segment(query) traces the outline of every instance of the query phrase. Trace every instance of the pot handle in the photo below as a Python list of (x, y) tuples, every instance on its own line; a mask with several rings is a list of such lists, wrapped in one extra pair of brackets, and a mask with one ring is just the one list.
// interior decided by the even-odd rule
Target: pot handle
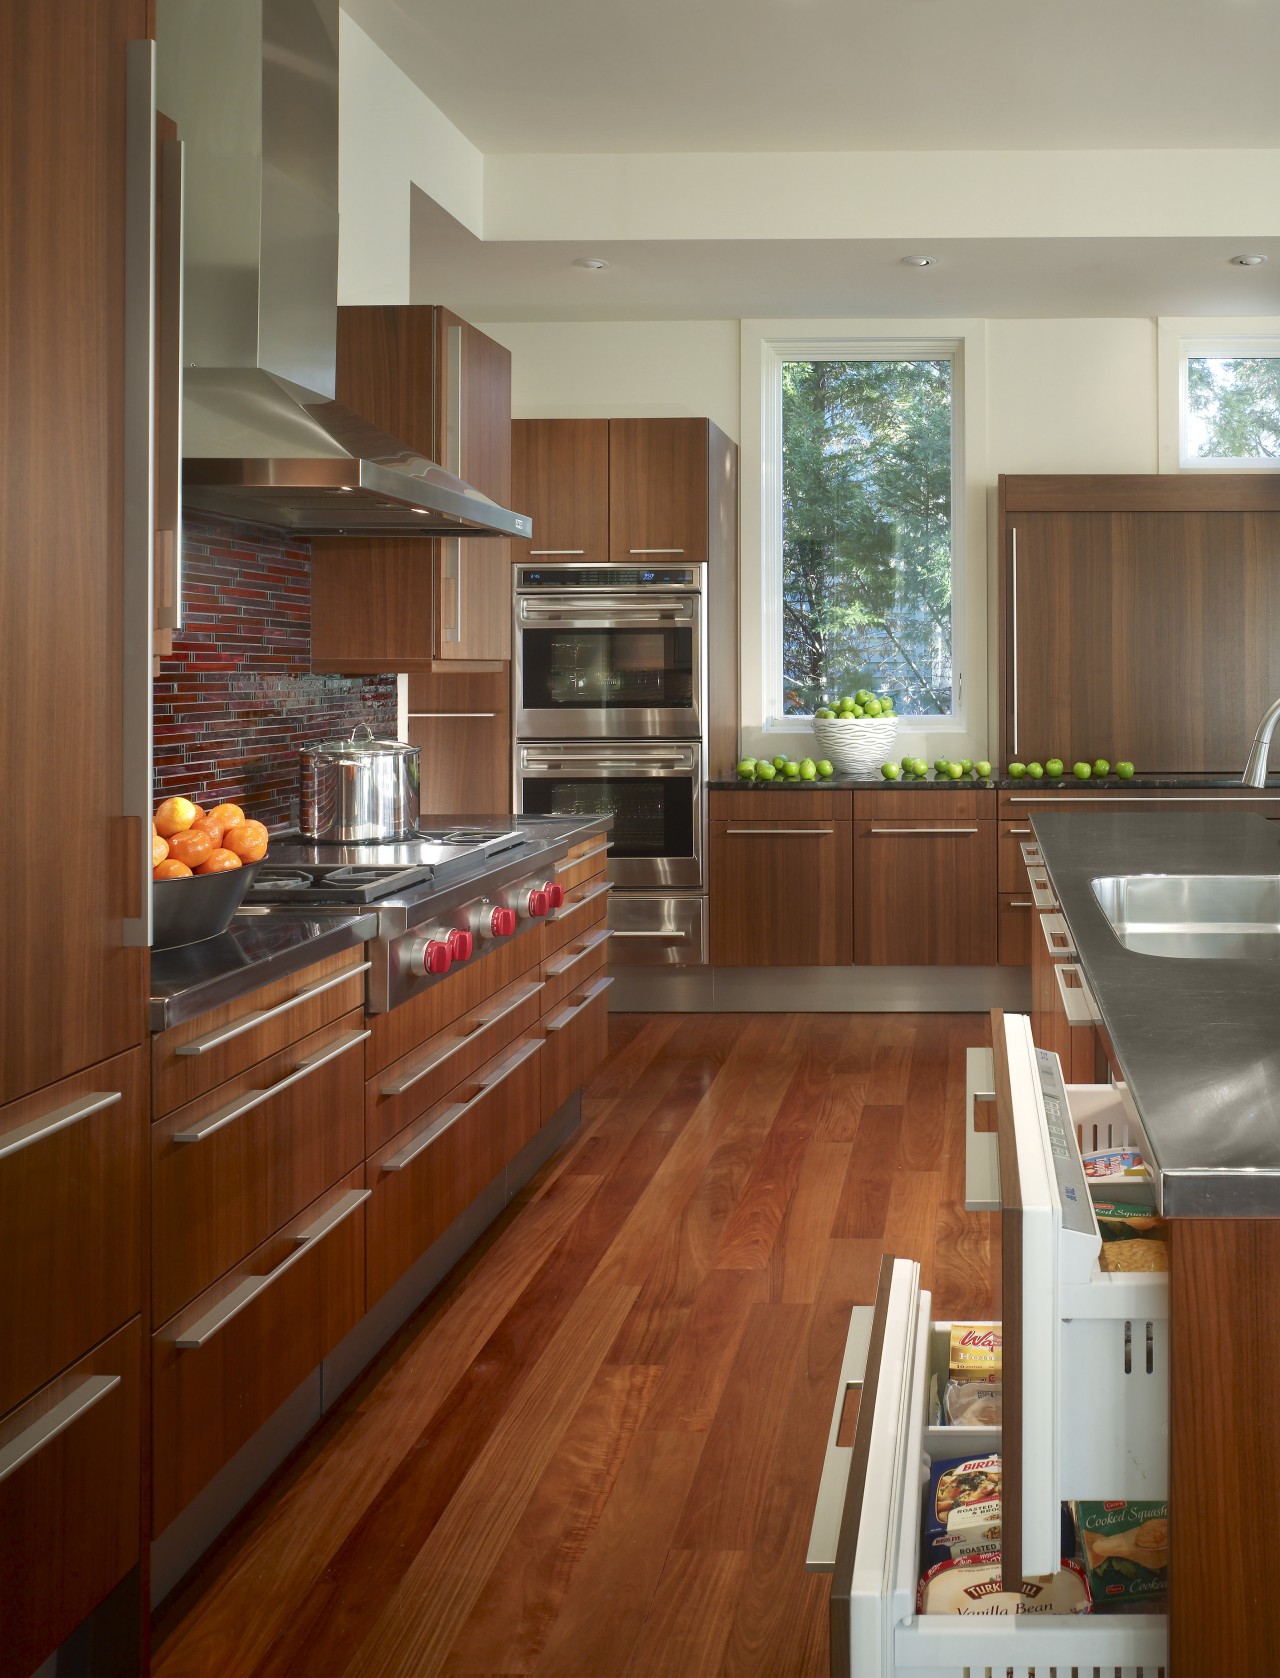
[(352, 743), (356, 743), (360, 730), (364, 730), (364, 741), (370, 741), (374, 740), (374, 733), (367, 720), (362, 720), (353, 727), (349, 739)]

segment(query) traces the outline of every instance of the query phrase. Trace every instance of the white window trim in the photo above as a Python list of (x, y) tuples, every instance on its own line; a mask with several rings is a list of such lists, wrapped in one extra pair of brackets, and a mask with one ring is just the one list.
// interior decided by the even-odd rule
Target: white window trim
[(988, 631), (996, 593), (988, 585), (985, 390), (985, 322), (969, 320), (850, 320), (742, 322), (740, 645), (742, 752), (808, 751), (812, 744), (811, 726), (804, 720), (768, 715), (774, 686), (780, 695), (781, 525), (781, 417), (779, 397), (782, 361), (827, 357), (949, 356), (955, 368), (953, 445), (955, 504), (952, 509), (954, 714), (948, 718), (902, 718), (894, 754), (984, 756), (996, 722), (989, 714)]
[(1208, 459), (1188, 456), (1185, 451), (1184, 417), (1187, 405), (1187, 361), (1189, 357), (1243, 357), (1253, 355), (1280, 356), (1280, 316), (1253, 317), (1160, 317), (1157, 324), (1159, 439), (1159, 469), (1162, 473), (1185, 471), (1231, 472), (1277, 470), (1277, 462), (1252, 459)]

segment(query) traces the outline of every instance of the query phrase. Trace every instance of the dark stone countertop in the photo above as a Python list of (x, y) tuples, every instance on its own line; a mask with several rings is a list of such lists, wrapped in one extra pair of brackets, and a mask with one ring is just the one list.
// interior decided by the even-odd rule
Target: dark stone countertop
[[(708, 786), (711, 791), (755, 790), (765, 794), (778, 788), (789, 790), (900, 790), (907, 793), (940, 790), (1007, 790), (1033, 794), (1068, 791), (1080, 793), (1138, 793), (1155, 790), (1234, 790), (1243, 797), (1256, 796), (1258, 790), (1243, 786), (1238, 776), (1210, 775), (1137, 775), (1125, 781), (1113, 776), (1085, 781), (1069, 776), (1054, 780), (1004, 776), (981, 779), (971, 775), (955, 780), (937, 777), (932, 769), (926, 778), (891, 781), (881, 776), (861, 777), (838, 774), (829, 779), (812, 781), (780, 780), (769, 783), (745, 782), (732, 773), (710, 779)], [(1280, 774), (1269, 776), (1266, 791), (1280, 790)]]
[[(384, 920), (393, 932), (404, 922), (416, 922), (429, 915), (438, 900), (442, 913), (461, 896), (483, 895), (486, 880), (496, 877), (505, 885), (514, 865), (510, 855), (469, 875), (451, 876), (443, 887), (427, 880), (403, 893), (365, 905), (304, 909), (293, 904), (247, 905), (236, 914), (228, 931), (215, 938), (151, 953), (151, 1030), (159, 1031), (231, 1002), (317, 961), (377, 937)], [(538, 842), (518, 854), (519, 874), (543, 860), (563, 856), (570, 845), (595, 833), (612, 829), (612, 817), (590, 816), (551, 818), (490, 815), (451, 819), (447, 825), (457, 827), (522, 827)]]
[(1280, 825), (1250, 813), (1045, 812), (1032, 815), (1034, 830), (1081, 965), (1144, 1130), (1161, 1207), (1167, 1216), (1280, 1217), (1280, 959), (1207, 959), (1139, 953), (1121, 943), (1093, 894), (1092, 879), (1116, 875), (1155, 874), (1280, 875)]

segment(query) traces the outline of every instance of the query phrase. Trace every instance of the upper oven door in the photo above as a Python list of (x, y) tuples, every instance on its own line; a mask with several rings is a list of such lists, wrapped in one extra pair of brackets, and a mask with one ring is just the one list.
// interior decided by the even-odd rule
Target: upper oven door
[(700, 594), (636, 593), (516, 593), (513, 675), (517, 739), (602, 738), (700, 739), (704, 709), (704, 596)]
[(703, 818), (701, 790), (701, 749), (698, 745), (548, 744), (517, 745), (517, 810), (526, 815), (565, 816), (596, 814), (613, 816), (608, 875), (620, 887), (701, 887), (702, 878)]

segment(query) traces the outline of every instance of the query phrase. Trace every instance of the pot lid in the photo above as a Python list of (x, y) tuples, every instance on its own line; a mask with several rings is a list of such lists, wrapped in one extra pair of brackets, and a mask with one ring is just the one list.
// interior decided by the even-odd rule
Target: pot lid
[(354, 727), (348, 737), (324, 740), (301, 747), (302, 754), (311, 757), (323, 756), (338, 759), (360, 759), (375, 755), (419, 755), (419, 747), (397, 739), (375, 737), (369, 724), (363, 721)]

